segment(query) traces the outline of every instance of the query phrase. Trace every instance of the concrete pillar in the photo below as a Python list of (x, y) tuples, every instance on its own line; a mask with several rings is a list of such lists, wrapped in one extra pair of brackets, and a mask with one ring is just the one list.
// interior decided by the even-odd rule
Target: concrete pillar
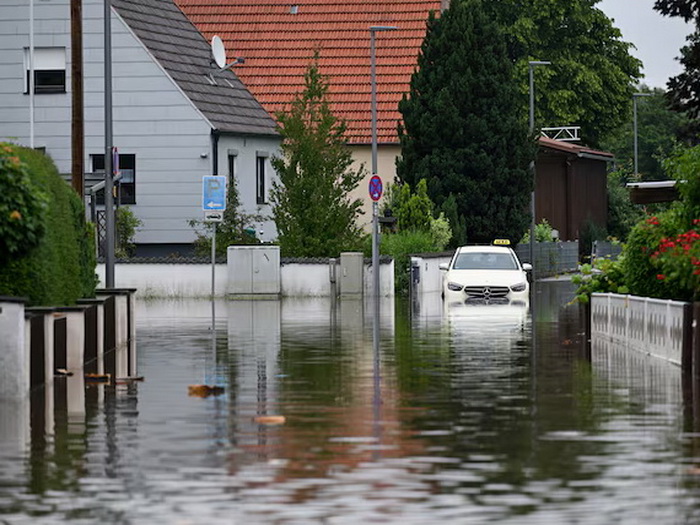
[(339, 279), (341, 296), (362, 296), (364, 287), (364, 263), (363, 254), (358, 252), (344, 252), (340, 254), (340, 274)]
[[(136, 357), (134, 312), (135, 300), (134, 295), (137, 289), (98, 289), (96, 293), (97, 298), (111, 299), (113, 303), (113, 308), (106, 302), (108, 306), (105, 311), (105, 333), (109, 336), (104, 339), (114, 345), (112, 349), (105, 347), (105, 353), (113, 352), (114, 356), (106, 356), (104, 361), (108, 364), (105, 368), (105, 373), (113, 374), (113, 379), (129, 377), (135, 369)], [(114, 362), (113, 367), (109, 364)]]
[(128, 308), (128, 326), (129, 344), (128, 375), (131, 377), (137, 377), (138, 373), (137, 360), (136, 333), (135, 313), (136, 311), (136, 299), (135, 294), (136, 290), (132, 290), (129, 295)]
[(104, 374), (104, 332), (105, 310), (105, 303), (107, 299), (103, 298), (87, 299), (81, 299), (76, 302), (79, 305), (87, 307), (85, 314), (85, 362), (84, 364), (86, 373), (97, 374)]
[(84, 371), (85, 339), (85, 306), (68, 306), (55, 308), (55, 312), (64, 316), (66, 320), (66, 369), (76, 375), (83, 375)]
[(26, 334), (25, 321), (25, 300), (20, 298), (6, 297), (2, 296), (0, 300), (0, 354), (0, 399), (23, 399), (28, 398), (30, 386), (30, 362), (29, 355), (25, 341)]
[(30, 347), (31, 389), (43, 385), (47, 388), (52, 388), (55, 370), (54, 355), (54, 308), (31, 307), (25, 309), (27, 316), (27, 324), (30, 329)]

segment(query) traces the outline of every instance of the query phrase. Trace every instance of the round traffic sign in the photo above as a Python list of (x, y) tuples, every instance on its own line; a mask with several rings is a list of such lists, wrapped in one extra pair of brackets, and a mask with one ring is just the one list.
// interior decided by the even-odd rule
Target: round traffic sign
[(381, 178), (377, 175), (373, 175), (369, 182), (369, 195), (373, 201), (377, 201), (381, 198), (383, 191), (383, 186)]

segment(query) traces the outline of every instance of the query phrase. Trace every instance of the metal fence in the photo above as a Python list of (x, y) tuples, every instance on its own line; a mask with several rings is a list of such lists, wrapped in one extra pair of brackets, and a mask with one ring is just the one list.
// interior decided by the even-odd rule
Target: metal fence
[(521, 262), (528, 262), (534, 265), (534, 277), (540, 278), (577, 271), (579, 266), (579, 246), (578, 241), (569, 241), (565, 242), (536, 242), (534, 245), (534, 264), (530, 259), (530, 244), (518, 244), (515, 250)]
[(683, 364), (684, 347), (690, 344), (689, 338), (692, 328), (692, 309), (690, 303), (668, 300), (664, 300), (628, 295), (593, 293), (591, 300), (591, 336), (592, 342), (597, 339), (608, 340), (625, 347), (652, 355), (679, 365)]

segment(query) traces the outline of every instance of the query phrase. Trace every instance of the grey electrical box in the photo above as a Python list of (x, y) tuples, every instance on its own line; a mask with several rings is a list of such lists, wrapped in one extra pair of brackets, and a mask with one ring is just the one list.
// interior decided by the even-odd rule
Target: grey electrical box
[(265, 245), (241, 245), (239, 246), (229, 246), (227, 250), (228, 294), (232, 296), (259, 298), (278, 298), (281, 290), (280, 279), (280, 259), (279, 246)]
[(344, 252), (340, 254), (340, 275), (338, 279), (340, 286), (340, 294), (343, 296), (355, 296), (363, 294), (364, 284), (364, 263), (363, 254), (358, 252)]

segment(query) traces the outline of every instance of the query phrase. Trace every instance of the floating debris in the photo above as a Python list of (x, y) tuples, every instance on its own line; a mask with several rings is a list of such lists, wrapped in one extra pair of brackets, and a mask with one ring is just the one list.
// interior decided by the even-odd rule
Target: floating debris
[(225, 388), (220, 386), (206, 385), (188, 385), (188, 395), (192, 397), (196, 397), (205, 398), (211, 396), (216, 396), (220, 395), (224, 392)]
[(116, 378), (115, 383), (118, 384), (126, 384), (134, 382), (140, 382), (144, 381), (144, 377), (142, 376), (127, 376), (129, 377)]
[(267, 425), (278, 425), (285, 424), (286, 420), (285, 416), (277, 415), (266, 415), (262, 416), (256, 416), (253, 420), (257, 423)]
[(111, 380), (111, 374), (103, 374), (85, 373), (84, 376), (86, 382), (93, 383), (109, 383)]

